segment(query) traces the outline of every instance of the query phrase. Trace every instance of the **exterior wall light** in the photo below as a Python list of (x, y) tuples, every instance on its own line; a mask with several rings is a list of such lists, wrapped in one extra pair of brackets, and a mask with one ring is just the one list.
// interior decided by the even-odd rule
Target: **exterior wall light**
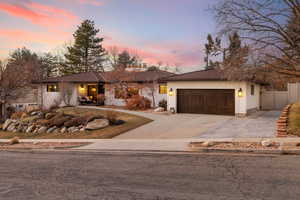
[(238, 91), (238, 97), (243, 97), (243, 91), (241, 87)]
[(95, 89), (97, 88), (95, 88), (90, 89), (94, 92), (98, 91)]
[(169, 96), (173, 96), (174, 94), (174, 92), (172, 88), (170, 88), (169, 92)]
[(84, 89), (84, 85), (82, 83), (80, 86), (81, 89)]

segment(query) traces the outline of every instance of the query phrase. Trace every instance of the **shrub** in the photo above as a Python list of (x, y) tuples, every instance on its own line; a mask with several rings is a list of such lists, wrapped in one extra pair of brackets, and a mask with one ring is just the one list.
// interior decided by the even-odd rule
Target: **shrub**
[(138, 95), (134, 95), (136, 96), (131, 97), (133, 98), (127, 99), (126, 106), (129, 110), (145, 110), (151, 108), (151, 102), (148, 98)]
[(167, 101), (165, 100), (161, 100), (159, 103), (159, 107), (165, 108), (164, 109), (166, 112), (167, 108)]
[(108, 122), (112, 125), (114, 124), (119, 120), (117, 119), (118, 115), (116, 112), (112, 111), (107, 111), (106, 114), (106, 119), (110, 121)]

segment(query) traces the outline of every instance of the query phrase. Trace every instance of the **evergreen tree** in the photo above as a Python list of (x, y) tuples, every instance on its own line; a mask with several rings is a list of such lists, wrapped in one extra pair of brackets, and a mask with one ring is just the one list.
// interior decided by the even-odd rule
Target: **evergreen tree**
[(218, 66), (218, 62), (216, 60), (215, 63), (212, 59), (212, 57), (215, 57), (219, 55), (220, 54), (221, 44), (221, 38), (220, 40), (217, 36), (214, 41), (213, 36), (212, 38), (211, 34), (208, 34), (207, 39), (207, 43), (205, 45), (205, 51), (206, 57), (204, 59), (205, 63), (206, 61), (206, 65), (205, 69), (212, 69), (217, 66)]
[(120, 69), (125, 69), (130, 66), (137, 64), (137, 60), (134, 56), (130, 56), (129, 52), (125, 50), (123, 52), (118, 55), (118, 67), (122, 68)]
[(75, 40), (74, 45), (68, 47), (68, 52), (64, 55), (67, 61), (62, 69), (64, 74), (76, 73), (80, 72), (99, 71), (103, 71), (103, 63), (105, 60), (105, 50), (102, 46), (103, 38), (96, 37), (99, 32), (99, 29), (96, 29), (93, 21), (89, 20), (84, 20), (73, 35)]

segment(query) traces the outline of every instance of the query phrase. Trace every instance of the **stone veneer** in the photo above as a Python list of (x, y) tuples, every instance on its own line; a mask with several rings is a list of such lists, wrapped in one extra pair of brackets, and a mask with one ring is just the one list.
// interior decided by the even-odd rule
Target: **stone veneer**
[(290, 109), (292, 105), (287, 105), (283, 110), (280, 117), (277, 122), (277, 137), (287, 137), (288, 131), (287, 133), (288, 124), (288, 120)]

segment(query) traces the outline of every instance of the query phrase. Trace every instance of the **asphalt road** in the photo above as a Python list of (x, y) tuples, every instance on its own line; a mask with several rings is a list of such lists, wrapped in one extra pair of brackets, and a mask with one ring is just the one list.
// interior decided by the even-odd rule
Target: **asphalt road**
[(244, 200), (248, 199), (255, 200), (262, 199), (283, 200), (300, 199), (300, 156), (268, 156), (195, 154), (147, 154), (125, 153), (96, 153), (44, 152), (40, 153), (20, 152), (2, 152), (0, 154), (0, 200), (87, 200), (91, 199), (104, 200), (113, 200), (117, 199), (132, 200), (146, 199), (153, 200), (169, 200), (173, 199), (184, 200), (201, 200)]

